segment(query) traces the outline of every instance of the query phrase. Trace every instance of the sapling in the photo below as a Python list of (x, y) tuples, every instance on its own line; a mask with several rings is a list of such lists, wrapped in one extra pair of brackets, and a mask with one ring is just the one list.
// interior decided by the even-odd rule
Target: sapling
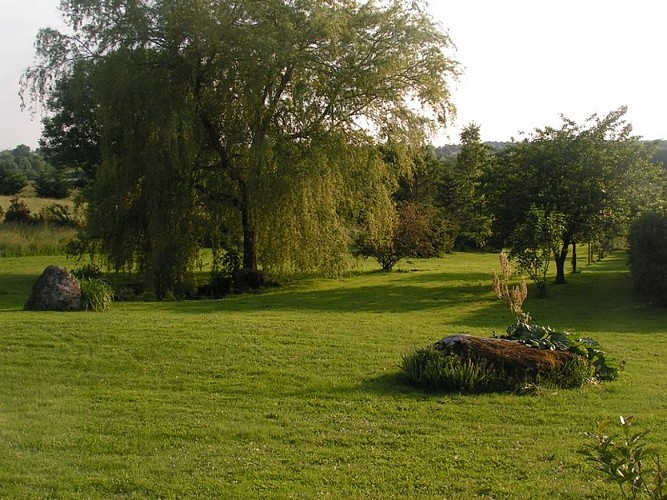
[[(667, 500), (667, 470), (663, 469), (659, 457), (645, 448), (644, 439), (649, 431), (633, 432), (632, 425), (633, 417), (625, 417), (621, 416), (619, 420), (622, 431), (621, 435), (612, 435), (606, 432), (610, 422), (606, 420), (599, 422), (595, 432), (586, 434), (594, 441), (581, 451), (587, 460), (597, 464), (596, 469), (605, 474), (608, 482), (616, 483), (619, 487), (623, 498), (647, 498), (657, 500)], [(654, 463), (653, 467), (645, 465), (645, 460), (650, 455)]]

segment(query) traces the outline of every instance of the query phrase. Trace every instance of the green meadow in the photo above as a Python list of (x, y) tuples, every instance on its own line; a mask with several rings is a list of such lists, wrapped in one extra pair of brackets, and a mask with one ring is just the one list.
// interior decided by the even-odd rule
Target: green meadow
[(548, 298), (539, 298), (532, 288), (524, 307), (536, 321), (597, 339), (610, 358), (627, 364), (618, 380), (571, 390), (552, 390), (529, 396), (510, 394), (463, 395), (420, 391), (404, 383), (398, 366), (404, 353), (453, 333), (502, 334), (511, 320), (509, 313), (491, 291), (491, 270), (499, 268), (496, 254), (455, 253), (440, 259), (404, 262), (398, 272), (378, 273), (369, 266), (339, 280), (302, 279), (262, 293), (209, 301), (116, 303), (105, 313), (35, 313), (21, 310), (32, 284), (47, 264), (76, 265), (62, 257), (0, 257), (0, 496), (15, 498), (472, 498), (617, 498), (620, 492), (578, 454), (598, 420), (633, 414), (638, 428), (652, 430), (646, 440), (667, 459), (667, 311), (647, 307), (634, 299), (623, 252), (568, 276), (568, 285), (548, 287)]

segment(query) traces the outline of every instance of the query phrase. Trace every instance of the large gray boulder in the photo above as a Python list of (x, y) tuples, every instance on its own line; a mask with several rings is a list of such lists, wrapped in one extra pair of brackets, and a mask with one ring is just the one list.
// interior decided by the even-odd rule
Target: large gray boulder
[(82, 293), (79, 281), (69, 272), (65, 268), (51, 265), (47, 267), (33, 286), (31, 293), (24, 307), (25, 310), (38, 311), (81, 311), (83, 308)]

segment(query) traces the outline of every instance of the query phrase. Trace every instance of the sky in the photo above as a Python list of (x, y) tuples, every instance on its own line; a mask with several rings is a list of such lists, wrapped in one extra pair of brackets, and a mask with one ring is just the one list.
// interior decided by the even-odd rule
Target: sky
[[(473, 122), (480, 126), (482, 141), (504, 141), (521, 138), (535, 129), (561, 125), (561, 114), (581, 124), (593, 114), (603, 115), (622, 106), (628, 106), (626, 118), (633, 126), (634, 133), (646, 139), (667, 139), (667, 83), (665, 75), (667, 1), (658, 0), (431, 0), (429, 9), (433, 16), (449, 34), (457, 49), (449, 54), (462, 65), (463, 75), (452, 86), (452, 100), (457, 109), (457, 116), (454, 122), (432, 139), (434, 146), (458, 142), (461, 128)], [(59, 0), (0, 0), (0, 150), (11, 149), (20, 144), (37, 148), (41, 130), (40, 115), (21, 109), (18, 83), (22, 73), (34, 60), (34, 41), (39, 28), (60, 26)]]

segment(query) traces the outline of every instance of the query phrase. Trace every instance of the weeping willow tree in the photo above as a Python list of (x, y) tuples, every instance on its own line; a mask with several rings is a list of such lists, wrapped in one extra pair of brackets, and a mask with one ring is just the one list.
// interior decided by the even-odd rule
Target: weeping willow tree
[(175, 77), (169, 71), (162, 54), (143, 50), (119, 50), (106, 57), (95, 69), (97, 116), (101, 132), (102, 165), (87, 195), (88, 207), (87, 237), (100, 242), (99, 249), (117, 269), (137, 269), (154, 288), (159, 297), (171, 292), (181, 295), (194, 290), (193, 272), (200, 238), (195, 217), (201, 209), (194, 187), (200, 174), (198, 132), (185, 88), (187, 83)]
[(383, 160), (378, 149), (363, 142), (352, 145), (354, 137), (346, 136), (333, 137), (328, 134), (322, 143), (311, 142), (306, 149), (290, 144), (277, 148), (280, 157), (271, 163), (272, 167), (257, 186), (262, 191), (263, 207), (253, 214), (258, 234), (259, 257), (264, 266), (280, 273), (298, 270), (314, 271), (319, 270), (331, 275), (337, 275), (346, 268), (351, 228), (362, 222), (369, 225), (376, 231), (390, 230), (394, 211), (391, 195), (397, 186), (395, 176)]
[(448, 120), (454, 111), (450, 101), (449, 82), (458, 75), (457, 63), (446, 54), (452, 43), (418, 1), (291, 0), (239, 1), (163, 0), (63, 0), (60, 9), (72, 32), (65, 34), (43, 29), (38, 36), (37, 63), (24, 74), (24, 93), (47, 100), (56, 82), (68, 78), (76, 61), (87, 60), (95, 96), (102, 162), (89, 197), (91, 235), (98, 239), (101, 251), (118, 267), (138, 265), (159, 290), (186, 288), (200, 242), (240, 247), (244, 268), (301, 269), (335, 272), (343, 267), (350, 227), (360, 222), (378, 232), (389, 225), (393, 216), (390, 195), (400, 169), (383, 162), (376, 149), (381, 142), (419, 145), (429, 131)]

